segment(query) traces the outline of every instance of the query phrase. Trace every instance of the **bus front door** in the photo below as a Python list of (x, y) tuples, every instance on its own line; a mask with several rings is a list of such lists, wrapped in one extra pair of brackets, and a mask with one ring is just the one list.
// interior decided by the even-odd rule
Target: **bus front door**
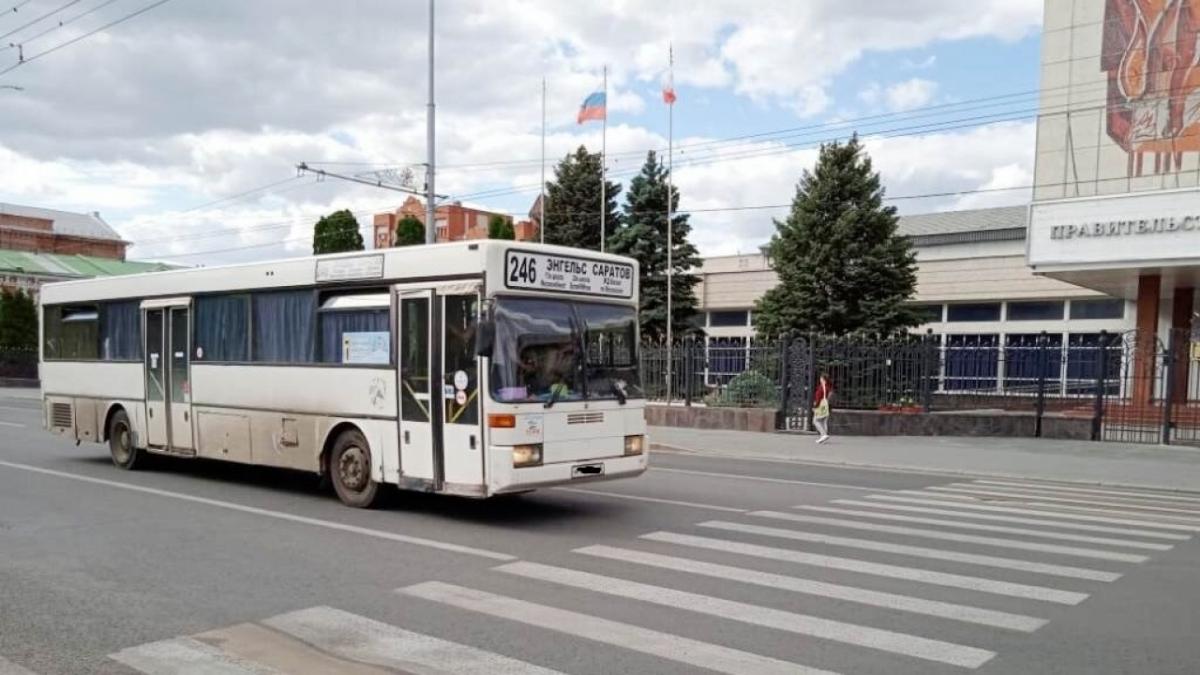
[(164, 358), (166, 333), (164, 323), (165, 310), (159, 308), (145, 310), (144, 357), (146, 398), (147, 444), (152, 447), (164, 448), (168, 446), (168, 421), (166, 387), (167, 360)]
[(484, 476), (484, 450), (482, 446), (482, 427), (480, 421), (480, 384), (478, 360), (475, 347), (476, 329), (479, 313), (479, 293), (448, 289), (447, 294), (437, 296), (441, 310), (442, 342), (441, 347), (442, 423), (443, 473), (446, 489), (451, 492), (474, 494), (483, 490)]
[(438, 318), (435, 303), (437, 297), (432, 290), (400, 291), (398, 310), (398, 340), (399, 362), (401, 484), (410, 487), (423, 487), (439, 491), (442, 485), (441, 434), (434, 431), (441, 427), (441, 399), (443, 395), (440, 375), (432, 371), (441, 365), (441, 359), (435, 357), (433, 347), (440, 346), (432, 339)]
[(190, 312), (188, 306), (151, 306), (145, 309), (144, 358), (146, 393), (147, 445), (154, 448), (184, 454), (194, 454), (192, 423), (190, 375)]

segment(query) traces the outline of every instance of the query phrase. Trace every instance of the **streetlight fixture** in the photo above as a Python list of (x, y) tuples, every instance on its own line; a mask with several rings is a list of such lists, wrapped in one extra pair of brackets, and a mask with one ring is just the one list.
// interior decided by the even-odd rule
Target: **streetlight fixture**
[(7, 89), (17, 91), (24, 91), (24, 88), (19, 86), (13, 85), (0, 85), (0, 90)]

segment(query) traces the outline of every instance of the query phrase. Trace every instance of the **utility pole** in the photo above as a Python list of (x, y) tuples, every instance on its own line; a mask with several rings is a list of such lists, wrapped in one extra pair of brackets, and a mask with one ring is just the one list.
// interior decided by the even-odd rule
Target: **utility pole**
[(541, 170), (540, 193), (539, 204), (540, 208), (539, 219), (539, 228), (540, 242), (545, 243), (545, 231), (546, 227), (545, 216), (545, 148), (546, 126), (546, 79), (543, 75), (542, 82), (542, 122), (541, 145)]
[(435, 172), (435, 108), (434, 95), (435, 91), (434, 72), (434, 60), (435, 56), (434, 47), (434, 14), (435, 0), (429, 0), (428, 59), (428, 93), (427, 116), (427, 153), (426, 176), (426, 216), (425, 243), (430, 244), (435, 243)]

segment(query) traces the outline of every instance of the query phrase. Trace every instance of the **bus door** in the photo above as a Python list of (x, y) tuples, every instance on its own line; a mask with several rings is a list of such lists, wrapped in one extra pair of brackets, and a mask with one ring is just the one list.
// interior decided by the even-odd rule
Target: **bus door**
[(143, 351), (146, 383), (147, 445), (185, 454), (194, 454), (191, 401), (190, 358), (190, 311), (187, 299), (144, 303), (145, 347)]
[(478, 358), (475, 353), (475, 334), (479, 311), (479, 284), (471, 282), (399, 291), (398, 327), (401, 455), (401, 469), (403, 477), (429, 480), (435, 490), (475, 492), (483, 489), (484, 459), (482, 428), (480, 421), (481, 397)]

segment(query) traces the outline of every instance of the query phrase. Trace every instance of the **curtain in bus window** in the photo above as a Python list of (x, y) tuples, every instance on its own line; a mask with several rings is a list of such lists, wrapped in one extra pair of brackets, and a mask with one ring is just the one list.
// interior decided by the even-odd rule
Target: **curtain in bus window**
[[(389, 312), (385, 309), (375, 310), (343, 311), (327, 311), (319, 314), (320, 349), (320, 361), (326, 363), (343, 363), (343, 341), (346, 334), (364, 333), (389, 334), (390, 343)], [(390, 344), (388, 344), (386, 350), (389, 356), (383, 363), (390, 363)]]
[(478, 312), (478, 300), (476, 295), (453, 295), (445, 297), (444, 326), (445, 333), (444, 348), (444, 385), (447, 391), (452, 387), (455, 393), (453, 399), (443, 396), (445, 408), (445, 423), (467, 424), (472, 425), (478, 424), (478, 368), (475, 350), (475, 335)]
[(232, 295), (228, 296), (202, 296), (195, 300), (194, 354), (195, 360), (203, 362), (245, 362), (249, 360), (248, 345), (249, 312), (247, 295)]
[(142, 352), (140, 322), (141, 316), (140, 303), (136, 301), (109, 303), (103, 306), (100, 318), (101, 359), (113, 361), (125, 361), (140, 360)]
[(66, 306), (62, 307), (61, 332), (61, 347), (60, 358), (71, 360), (95, 360), (99, 358), (98, 329), (99, 320), (97, 307), (93, 304), (83, 306)]
[(253, 297), (253, 360), (271, 363), (308, 363), (315, 361), (315, 341), (316, 297), (311, 290), (257, 293)]
[(61, 358), (62, 341), (61, 306), (44, 306), (43, 311), (43, 334), (44, 358), (49, 360)]

